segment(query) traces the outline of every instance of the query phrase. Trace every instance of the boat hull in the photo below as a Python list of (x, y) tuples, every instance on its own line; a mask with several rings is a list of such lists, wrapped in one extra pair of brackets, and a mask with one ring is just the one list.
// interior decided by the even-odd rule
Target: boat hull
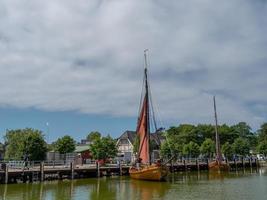
[(229, 164), (228, 164), (224, 162), (218, 163), (217, 161), (213, 161), (211, 162), (210, 162), (208, 166), (209, 168), (209, 170), (216, 171), (229, 171), (230, 167)]
[(130, 168), (129, 173), (131, 178), (135, 179), (144, 180), (157, 181), (161, 181), (165, 180), (166, 177), (168, 173), (168, 168), (165, 166), (160, 166), (152, 165), (150, 166), (145, 166), (138, 169), (134, 167)]

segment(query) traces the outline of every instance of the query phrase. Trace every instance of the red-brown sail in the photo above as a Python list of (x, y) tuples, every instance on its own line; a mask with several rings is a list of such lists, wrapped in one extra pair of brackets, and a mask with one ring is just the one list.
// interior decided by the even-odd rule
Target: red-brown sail
[(147, 119), (148, 109), (148, 104), (147, 95), (145, 95), (143, 102), (142, 109), (140, 113), (138, 126), (137, 129), (137, 133), (140, 139), (139, 154), (139, 156), (141, 163), (145, 164), (149, 163), (149, 142), (148, 123)]

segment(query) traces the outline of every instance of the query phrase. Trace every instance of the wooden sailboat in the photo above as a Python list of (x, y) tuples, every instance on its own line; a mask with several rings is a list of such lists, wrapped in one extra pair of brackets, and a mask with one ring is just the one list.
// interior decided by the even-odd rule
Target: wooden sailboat
[(213, 96), (214, 109), (215, 121), (215, 134), (216, 152), (216, 157), (215, 161), (210, 162), (208, 168), (209, 166), (209, 170), (227, 171), (229, 170), (229, 164), (223, 161), (222, 156), (220, 145), (220, 140), (218, 130), (218, 123), (217, 118), (216, 103), (215, 96)]
[(145, 63), (144, 76), (144, 89), (145, 89), (143, 97), (141, 100), (141, 108), (138, 119), (137, 128), (136, 132), (140, 140), (139, 147), (139, 151), (137, 155), (137, 160), (136, 165), (129, 169), (129, 173), (131, 178), (145, 180), (158, 181), (162, 180), (167, 176), (168, 170), (167, 166), (162, 164), (161, 162), (154, 164), (151, 163), (149, 146), (150, 136), (150, 96), (148, 80), (147, 67), (147, 54), (146, 56), (147, 49), (144, 52)]

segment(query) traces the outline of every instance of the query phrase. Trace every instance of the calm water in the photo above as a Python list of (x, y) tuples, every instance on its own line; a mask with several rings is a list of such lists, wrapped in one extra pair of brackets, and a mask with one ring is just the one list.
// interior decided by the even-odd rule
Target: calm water
[(171, 174), (166, 182), (152, 182), (132, 180), (128, 177), (118, 177), (95, 179), (96, 178), (70, 181), (57, 181), (41, 183), (0, 185), (0, 200), (20, 200), (24, 199), (35, 200), (77, 200), (104, 199), (139, 200), (164, 199), (168, 200), (183, 199), (224, 200), (237, 200), (256, 199), (263, 200), (267, 199), (267, 169), (262, 169), (258, 172), (245, 171), (247, 172), (239, 171), (238, 173), (218, 174), (204, 172), (198, 173), (183, 173)]

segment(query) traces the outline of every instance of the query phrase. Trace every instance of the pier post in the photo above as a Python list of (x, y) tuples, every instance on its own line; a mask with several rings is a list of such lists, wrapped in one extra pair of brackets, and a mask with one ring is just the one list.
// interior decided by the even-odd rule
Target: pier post
[(198, 159), (196, 159), (197, 170), (199, 171), (200, 170), (199, 163)]
[(241, 162), (242, 160), (242, 165), (243, 169), (245, 169), (245, 165), (244, 158), (242, 155), (242, 159)]
[(5, 184), (9, 183), (8, 182), (8, 164), (5, 164)]
[(96, 167), (97, 173), (97, 177), (100, 177), (100, 166), (99, 162), (96, 162)]
[(120, 160), (119, 162), (119, 173), (121, 177), (122, 175), (122, 165)]
[(184, 163), (185, 171), (187, 171), (187, 162), (184, 158)]
[(70, 163), (71, 169), (71, 179), (74, 179), (74, 163), (72, 162)]
[(236, 171), (237, 171), (237, 165), (236, 158), (234, 158), (234, 162)]
[(250, 156), (249, 160), (249, 164), (252, 171), (252, 158)]
[(41, 162), (40, 165), (40, 181), (43, 182), (44, 180), (44, 162)]
[(259, 167), (259, 161), (257, 157), (255, 160), (257, 171)]
[(209, 161), (208, 157), (206, 161), (207, 169), (209, 169)]

